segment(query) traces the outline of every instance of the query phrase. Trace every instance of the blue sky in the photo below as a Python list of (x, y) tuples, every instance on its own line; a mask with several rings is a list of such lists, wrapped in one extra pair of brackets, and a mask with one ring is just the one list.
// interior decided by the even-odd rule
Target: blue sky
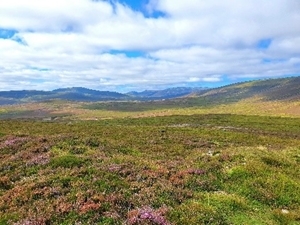
[(179, 86), (194, 86), (215, 87), (248, 80), (275, 78), (300, 75), (300, 13), (300, 0), (245, 0), (241, 1), (227, 0), (187, 0), (183, 1), (163, 0), (61, 0), (55, 5), (47, 0), (11, 0), (0, 3), (0, 90), (13, 90), (27, 89), (50, 90), (58, 88), (80, 86), (94, 89), (126, 92), (134, 90), (157, 89)]
[(137, 11), (145, 11), (145, 5), (147, 5), (149, 1), (147, 0), (124, 0), (120, 1), (120, 2), (129, 6), (134, 10)]

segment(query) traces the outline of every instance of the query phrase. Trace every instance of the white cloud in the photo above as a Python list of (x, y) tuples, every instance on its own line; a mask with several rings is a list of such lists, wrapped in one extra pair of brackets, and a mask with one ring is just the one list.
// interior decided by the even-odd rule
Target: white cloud
[[(125, 5), (115, 2), (113, 6), (107, 1), (75, 0), (61, 0), (56, 3), (44, 0), (11, 0), (0, 3), (0, 30), (14, 30), (15, 34), (11, 39), (2, 39), (0, 31), (0, 89), (50, 89), (66, 86), (84, 86), (92, 88), (103, 89), (131, 87), (154, 87), (199, 82), (218, 82), (225, 78), (237, 80), (241, 78), (277, 77), (292, 74), (299, 74), (300, 47), (300, 4), (299, 0), (229, 0), (219, 1), (189, 0), (183, 1), (163, 0), (151, 0), (145, 7), (150, 14), (156, 11), (164, 12), (166, 16), (157, 18), (146, 18), (142, 12), (135, 11)], [(139, 57), (131, 58), (121, 51), (144, 53)], [(270, 46), (259, 46), (262, 40), (270, 40)], [(115, 49), (121, 54), (109, 53)]]
[(61, 31), (67, 29), (71, 26), (76, 30), (80, 30), (85, 27), (108, 19), (113, 15), (113, 8), (110, 4), (101, 1), (79, 0), (74, 1), (72, 0), (61, 0), (55, 3), (47, 0), (30, 0), (26, 1), (18, 0), (11, 0), (9, 1), (1, 2), (1, 6), (0, 27), (21, 30), (48, 31)]

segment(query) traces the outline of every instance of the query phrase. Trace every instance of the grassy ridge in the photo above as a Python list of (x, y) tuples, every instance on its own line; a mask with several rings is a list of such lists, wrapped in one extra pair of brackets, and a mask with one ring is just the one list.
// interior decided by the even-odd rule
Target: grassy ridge
[(276, 79), (271, 79), (263, 80), (251, 81), (240, 83), (233, 84), (222, 87), (217, 88), (196, 94), (198, 96), (204, 96), (212, 102), (227, 102), (227, 103), (240, 101), (241, 100), (258, 96), (265, 101), (292, 100), (300, 100), (300, 88), (299, 90), (300, 82), (300, 76), (297, 77), (284, 78)]
[(263, 116), (250, 116), (223, 114), (198, 114), (141, 118), (132, 118), (92, 121), (68, 121), (54, 122), (1, 120), (0, 132), (0, 224), (73, 224), (77, 223), (90, 224), (298, 224), (300, 220), (300, 179), (299, 175), (300, 149), (300, 119)]

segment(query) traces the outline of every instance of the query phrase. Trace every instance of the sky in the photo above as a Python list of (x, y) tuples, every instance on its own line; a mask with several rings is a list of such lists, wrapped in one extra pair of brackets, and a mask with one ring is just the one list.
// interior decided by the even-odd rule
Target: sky
[(50, 90), (66, 87), (84, 87), (99, 90), (107, 90), (123, 92), (151, 89), (161, 89), (180, 86), (199, 87), (214, 87), (251, 80), (296, 76), (300, 76), (300, 0), (294, 0), (144, 0), (60, 0), (55, 2), (47, 0), (2, 0), (0, 4), (0, 90)]

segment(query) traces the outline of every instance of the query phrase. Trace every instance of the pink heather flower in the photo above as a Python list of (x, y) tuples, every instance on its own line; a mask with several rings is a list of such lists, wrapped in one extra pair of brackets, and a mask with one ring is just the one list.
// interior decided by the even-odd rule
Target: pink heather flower
[(127, 221), (129, 225), (130, 224), (142, 224), (144, 220), (145, 221), (151, 222), (158, 225), (170, 225), (170, 223), (163, 217), (164, 212), (159, 209), (155, 210), (152, 208), (147, 206), (140, 209), (134, 210), (129, 213), (129, 217)]

